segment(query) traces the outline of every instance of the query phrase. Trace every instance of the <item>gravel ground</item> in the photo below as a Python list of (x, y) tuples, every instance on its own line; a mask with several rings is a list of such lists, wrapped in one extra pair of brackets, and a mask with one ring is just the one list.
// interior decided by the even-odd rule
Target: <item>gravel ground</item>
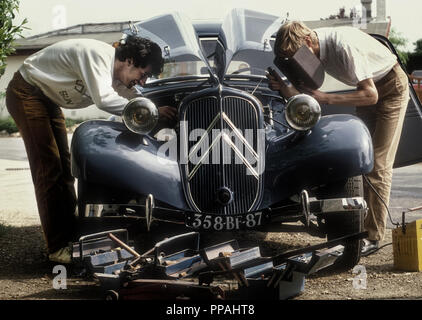
[[(43, 237), (40, 226), (26, 226), (22, 227), (8, 227), (0, 230), (0, 300), (45, 300), (102, 299), (102, 292), (97, 282), (75, 276), (72, 270), (68, 270), (67, 288), (55, 290), (53, 286), (54, 276), (53, 269), (54, 265), (48, 262)], [(383, 248), (371, 256), (362, 258), (359, 265), (364, 267), (366, 272), (366, 288), (363, 288), (364, 282), (356, 282), (359, 275), (362, 279), (363, 274), (354, 274), (352, 270), (338, 273), (325, 273), (321, 272), (307, 277), (304, 292), (292, 300), (359, 300), (382, 299), (422, 299), (422, 272), (407, 272), (395, 270), (393, 265), (392, 245)], [(235, 236), (241, 245), (251, 246), (260, 245), (262, 255), (301, 247), (305, 245), (320, 243), (322, 239), (310, 236), (304, 232), (286, 233), (271, 233), (249, 232)], [(234, 238), (234, 234), (224, 234), (217, 239), (220, 242)], [(164, 237), (154, 233), (154, 239), (144, 242), (147, 246)], [(391, 243), (391, 230), (389, 230), (385, 240), (380, 245)], [(360, 284), (360, 288), (356, 287), (356, 283)]]

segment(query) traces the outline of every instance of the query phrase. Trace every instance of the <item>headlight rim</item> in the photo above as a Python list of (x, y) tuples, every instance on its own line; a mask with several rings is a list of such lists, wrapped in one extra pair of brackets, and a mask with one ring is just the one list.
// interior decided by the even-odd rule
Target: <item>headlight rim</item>
[[(158, 122), (159, 118), (158, 108), (155, 105), (151, 100), (145, 97), (137, 97), (130, 100), (126, 105), (123, 110), (121, 117), (124, 124), (127, 129), (132, 132), (136, 134), (143, 135), (148, 135), (156, 126)], [(138, 128), (137, 130), (130, 122), (130, 112), (134, 113), (129, 108), (137, 108), (135, 107), (147, 109), (149, 113), (152, 118), (152, 121), (150, 125), (145, 125), (146, 129)]]
[[(316, 99), (309, 95), (301, 93), (301, 94), (296, 95), (289, 98), (286, 104), (284, 115), (287, 123), (291, 128), (297, 131), (301, 131), (303, 132), (311, 130), (319, 121), (321, 117), (321, 109), (320, 105)], [(295, 121), (294, 121), (290, 115), (291, 114), (290, 109), (294, 107), (294, 103), (306, 104), (310, 107), (311, 115), (310, 119), (312, 120), (311, 124), (306, 126), (299, 124)], [(313, 120), (311, 119), (313, 116)]]

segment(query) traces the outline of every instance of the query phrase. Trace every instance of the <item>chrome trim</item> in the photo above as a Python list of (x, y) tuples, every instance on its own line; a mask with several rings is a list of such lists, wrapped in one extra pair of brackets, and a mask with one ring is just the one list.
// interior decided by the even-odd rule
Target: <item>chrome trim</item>
[(327, 199), (321, 200), (311, 201), (311, 203), (319, 202), (321, 210), (321, 212), (325, 213), (336, 212), (340, 212), (360, 210), (367, 210), (367, 204), (363, 197), (354, 197), (352, 198), (347, 198)]
[(152, 194), (149, 194), (146, 200), (145, 207), (145, 217), (147, 229), (147, 231), (150, 231), (150, 227), (153, 219), (153, 211), (155, 207), (155, 203), (154, 198)]
[[(189, 153), (188, 158), (190, 160), (192, 156), (201, 144), (207, 135), (208, 136), (212, 129), (221, 117), (229, 126), (233, 131), (237, 137), (241, 140), (243, 144), (251, 153), (257, 162), (259, 161), (259, 157), (253, 148), (247, 141), (239, 130), (235, 126), (224, 112), (219, 112), (208, 127), (205, 132), (200, 139), (191, 149)], [(221, 132), (214, 140), (210, 146), (206, 151), (197, 164), (188, 175), (188, 181), (191, 181), (197, 171), (202, 164), (204, 159), (209, 153), (213, 148), (218, 139), (222, 137), (230, 146), (240, 158), (242, 161), (249, 169), (258, 181), (260, 176), (258, 174), (236, 146), (227, 135), (226, 133)]]
[(225, 140), (240, 158), (245, 165), (252, 173), (259, 182), (259, 176), (252, 166), (242, 154), (241, 152), (231, 140), (227, 135), (228, 134), (223, 133), (222, 135), (224, 140)]
[(238, 138), (242, 140), (242, 142), (252, 154), (257, 161), (259, 160), (259, 156), (258, 155), (255, 151), (250, 145), (239, 130), (235, 126), (231, 121), (227, 115), (226, 116), (225, 112), (221, 112), (223, 113), (221, 114), (223, 118), (226, 122), (232, 129)]
[[(206, 130), (206, 132), (196, 144), (192, 147), (190, 153), (189, 151), (188, 159), (190, 159), (193, 153), (196, 151), (198, 145), (199, 146), (205, 138), (207, 136), (208, 136), (211, 131), (215, 126), (215, 125), (220, 118), (221, 117), (221, 113), (218, 113)], [(220, 133), (219, 137), (221, 135)]]
[[(192, 178), (192, 176), (189, 180), (190, 175), (189, 171), (189, 167), (188, 162), (185, 166), (185, 174), (188, 180), (186, 184), (187, 184), (187, 188), (186, 195), (188, 198), (189, 202), (195, 211), (199, 212), (201, 211), (193, 198), (191, 188), (190, 181)], [(188, 106), (189, 108), (192, 104), (202, 100), (210, 99), (211, 98), (217, 100), (218, 100), (216, 96), (212, 95), (206, 95), (208, 96), (203, 96), (196, 99), (194, 99), (188, 102)], [(182, 142), (186, 145), (186, 149), (189, 141), (188, 140), (189, 133), (188, 126), (185, 126), (185, 142)], [(183, 120), (186, 124), (187, 120), (186, 117), (188, 108), (185, 108), (183, 116)], [(196, 168), (195, 172), (199, 169), (200, 165), (198, 168)], [(219, 116), (219, 114), (216, 115)], [(187, 149), (186, 152), (188, 152)], [(189, 157), (188, 160), (189, 162)]]
[(206, 151), (199, 161), (198, 163), (192, 170), (189, 174), (188, 177), (188, 181), (192, 181), (190, 180), (192, 179), (199, 168), (203, 163), (202, 159), (203, 160), (209, 153), (211, 149), (212, 150), (217, 141), (219, 141), (220, 137), (222, 136), (222, 132), (220, 132), (220, 133), (214, 140), (211, 145)]
[[(259, 126), (259, 121), (257, 111), (254, 104), (250, 100), (255, 101), (258, 107), (258, 109), (260, 105), (262, 110), (262, 106), (260, 102), (256, 97), (252, 96), (251, 95), (251, 100), (247, 99), (243, 96), (235, 96), (229, 95), (224, 97), (224, 99), (233, 98), (240, 99), (245, 101), (250, 105), (253, 107), (255, 118), (254, 120), (257, 125), (257, 129)], [(262, 184), (263, 170), (260, 169), (261, 175), (259, 175), (257, 192), (256, 193), (255, 198), (251, 206), (249, 207), (248, 212), (252, 211), (252, 210), (259, 199), (260, 196), (262, 192)], [(264, 145), (262, 147), (261, 142), (258, 136), (257, 137), (257, 148), (258, 152), (262, 149), (262, 153), (259, 154), (266, 156), (265, 155), (265, 142), (264, 140)], [(265, 165), (265, 157), (264, 160), (256, 163), (260, 166)], [(258, 157), (258, 159), (256, 160), (262, 159)]]
[[(198, 164), (196, 164), (192, 170), (189, 170), (189, 164), (184, 165), (184, 170), (186, 178), (186, 192), (185, 194), (190, 205), (194, 211), (201, 212), (193, 197), (191, 187), (191, 181), (202, 165), (205, 158), (210, 152), (217, 142), (224, 139), (238, 156), (239, 155), (247, 169), (250, 171), (257, 181), (255, 197), (251, 199), (251, 204), (247, 210), (249, 213), (256, 205), (262, 192), (263, 171), (260, 168), (260, 173), (257, 172), (241, 153), (233, 143), (229, 136), (220, 134), (224, 132), (224, 122), (228, 128), (232, 129), (235, 134), (242, 142), (253, 156), (259, 166), (263, 165), (260, 160), (262, 152), (265, 157), (265, 150), (260, 150), (265, 147), (265, 142), (261, 141), (257, 133), (257, 146), (256, 151), (247, 141), (243, 135), (230, 119), (224, 110), (223, 106), (230, 103), (230, 99), (234, 99), (241, 100), (252, 108), (253, 118), (249, 119), (253, 121), (253, 128), (260, 129), (259, 117), (258, 112), (261, 105), (259, 101), (254, 97), (244, 92), (248, 97), (231, 94), (223, 97), (224, 87), (221, 85), (216, 88), (216, 93), (196, 98), (185, 102), (186, 106), (184, 109), (183, 120), (186, 121), (188, 113), (192, 105), (202, 100), (213, 99), (217, 100), (219, 112), (217, 110), (215, 116), (198, 142), (193, 145), (189, 151), (186, 150), (186, 153), (189, 157), (189, 161), (205, 138), (205, 134), (209, 135), (212, 129), (216, 124), (219, 119), (221, 123), (221, 133), (212, 141), (211, 145), (201, 157)], [(188, 125), (184, 129), (186, 140), (189, 135)], [(223, 172), (222, 177), (222, 183), (225, 184), (225, 175)], [(224, 159), (224, 148), (222, 149)], [(186, 143), (189, 143), (188, 139)]]
[(302, 209), (302, 213), (304, 214), (305, 218), (305, 223), (306, 227), (309, 227), (310, 225), (310, 214), (311, 216), (310, 208), (310, 204), (308, 192), (306, 190), (302, 190), (301, 195), (300, 193), (300, 198)]

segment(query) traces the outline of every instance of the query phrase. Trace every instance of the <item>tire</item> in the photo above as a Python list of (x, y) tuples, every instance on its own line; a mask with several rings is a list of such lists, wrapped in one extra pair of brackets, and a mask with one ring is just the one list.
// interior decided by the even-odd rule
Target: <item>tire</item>
[[(330, 240), (351, 234), (362, 232), (364, 228), (363, 224), (365, 215), (365, 210), (358, 210), (351, 212), (337, 212), (330, 214), (325, 217), (325, 230), (327, 234), (327, 239)], [(337, 260), (333, 266), (334, 269), (341, 270), (347, 270), (352, 268), (357, 265), (360, 259), (361, 253), (362, 239), (349, 241), (345, 245), (343, 255)], [(338, 191), (325, 198), (357, 197), (362, 197), (364, 196), (362, 176), (357, 176), (348, 179), (342, 188), (338, 189)]]
[(104, 298), (104, 300), (109, 301), (115, 301), (119, 300), (120, 296), (119, 298), (119, 293), (113, 290), (109, 290), (105, 293)]

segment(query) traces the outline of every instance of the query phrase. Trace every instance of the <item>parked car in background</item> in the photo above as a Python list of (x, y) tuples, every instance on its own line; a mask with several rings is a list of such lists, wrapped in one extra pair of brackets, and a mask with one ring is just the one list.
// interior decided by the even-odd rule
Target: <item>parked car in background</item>
[(422, 101), (422, 70), (415, 70), (411, 73), (410, 77), (412, 81), (413, 87), (418, 96), (420, 101)]

